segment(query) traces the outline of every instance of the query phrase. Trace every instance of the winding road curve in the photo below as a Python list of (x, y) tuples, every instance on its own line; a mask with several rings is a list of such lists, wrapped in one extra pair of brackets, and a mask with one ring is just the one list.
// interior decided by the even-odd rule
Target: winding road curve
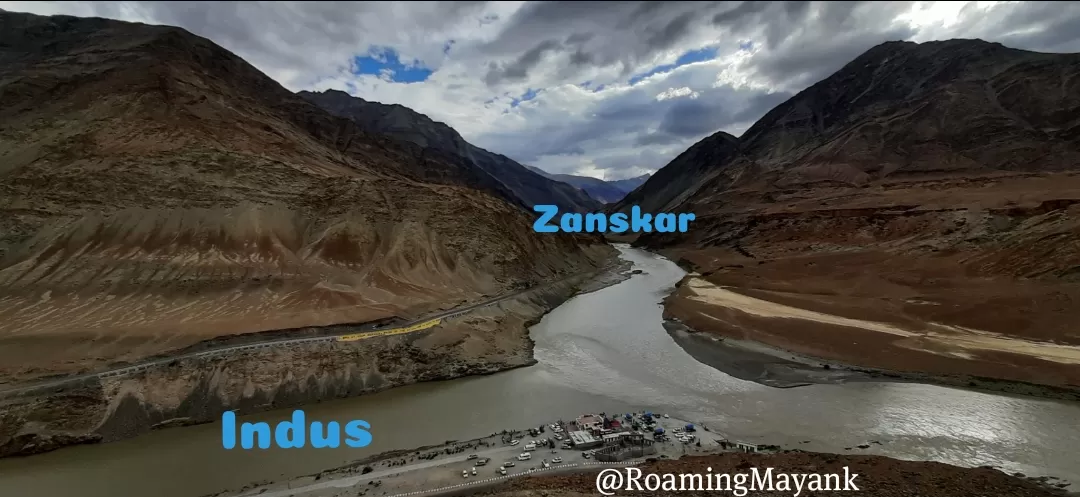
[[(536, 287), (518, 291), (476, 303), (420, 318), (405, 324), (391, 327), (374, 328), (360, 333), (337, 334), (315, 337), (288, 339), (277, 338), (248, 344), (227, 346), (151, 360), (128, 366), (108, 370), (65, 377), (57, 379), (22, 385), (0, 390), (0, 397), (12, 396), (36, 390), (53, 388), (67, 384), (97, 378), (112, 378), (135, 373), (183, 359), (210, 357), (249, 350), (317, 342), (350, 341), (416, 332), (433, 327), (445, 319), (453, 318), (473, 311), (480, 308), (495, 305), (507, 300), (582, 276), (581, 274), (575, 274)], [(599, 269), (592, 274), (599, 274), (613, 268), (614, 264)], [(338, 327), (353, 325), (362, 325), (366, 323), (343, 323), (331, 326)], [(308, 327), (303, 329), (318, 328)]]

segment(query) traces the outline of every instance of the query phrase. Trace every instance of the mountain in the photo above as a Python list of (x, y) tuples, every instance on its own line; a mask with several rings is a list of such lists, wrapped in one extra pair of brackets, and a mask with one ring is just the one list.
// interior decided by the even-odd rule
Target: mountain
[(131, 361), (219, 337), (275, 329), (404, 318), (596, 267), (614, 252), (595, 237), (543, 236), (531, 231), (533, 216), (521, 199), (554, 198), (583, 208), (588, 198), (526, 171), (521, 184), (487, 173), (513, 162), (463, 144), (462, 149), (482, 158), (475, 163), (438, 148), (420, 146), (366, 130), (295, 95), (234, 54), (183, 29), (68, 16), (46, 17), (0, 11), (0, 270), (0, 381), (99, 368), (117, 361)]
[[(668, 313), (697, 327), (736, 337), (749, 337), (810, 356), (880, 368), (995, 377), (1043, 383), (1080, 385), (1078, 371), (1052, 359), (1057, 343), (1080, 344), (1074, 323), (1080, 322), (1080, 110), (1080, 54), (1049, 54), (1019, 50), (979, 40), (952, 40), (926, 43), (890, 42), (872, 48), (836, 72), (774, 108), (738, 138), (720, 131), (689, 148), (610, 210), (624, 211), (637, 202), (650, 211), (694, 212), (697, 218), (687, 233), (644, 233), (635, 243), (667, 253), (697, 271), (668, 303)], [(721, 297), (731, 290), (804, 309), (896, 325), (912, 331), (909, 339), (854, 332), (856, 328), (780, 326), (779, 322), (732, 315)], [(988, 342), (986, 336), (1000, 336), (1027, 342)]]
[(600, 208), (598, 203), (580, 191), (536, 173), (507, 157), (490, 152), (468, 143), (451, 127), (401, 105), (389, 105), (365, 100), (337, 90), (329, 90), (317, 93), (304, 91), (298, 93), (301, 97), (338, 116), (349, 118), (367, 132), (383, 134), (455, 157), (464, 163), (487, 172), (529, 207), (538, 204), (549, 204), (558, 205), (562, 211), (591, 212)]
[(562, 182), (584, 191), (592, 198), (606, 204), (617, 202), (623, 198), (626, 194), (642, 184), (650, 176), (647, 174), (634, 178), (612, 181), (607, 181), (592, 177), (563, 174), (550, 174), (536, 167), (526, 166), (532, 171), (554, 180)]
[(637, 196), (669, 208), (692, 195), (669, 187), (673, 183), (691, 181), (693, 190), (709, 185), (703, 196), (757, 182), (780, 188), (826, 183), (852, 185), (928, 176), (979, 174), (994, 171), (1057, 171), (1070, 169), (1079, 159), (1076, 144), (1080, 130), (1073, 112), (1078, 100), (1067, 77), (1076, 68), (1077, 54), (1046, 54), (1017, 50), (979, 40), (954, 40), (919, 44), (908, 42), (889, 42), (873, 48), (837, 72), (770, 111), (738, 139), (721, 132), (700, 141), (665, 167), (665, 176), (655, 175)]
[(606, 181), (610, 184), (623, 191), (628, 193), (635, 189), (649, 179), (651, 175), (647, 173), (636, 177), (619, 180)]

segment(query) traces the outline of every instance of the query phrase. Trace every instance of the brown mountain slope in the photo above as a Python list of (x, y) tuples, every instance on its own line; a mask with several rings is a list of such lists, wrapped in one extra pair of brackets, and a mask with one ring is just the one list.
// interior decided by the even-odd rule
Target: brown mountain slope
[(42, 17), (0, 11), (0, 369), (0, 376), (26, 378), (41, 373), (73, 371), (177, 348), (214, 336), (297, 326), (408, 316), (598, 265), (611, 251), (590, 238), (538, 236), (531, 231), (531, 216), (514, 196), (488, 174), (433, 151), (365, 132), (290, 93), (241, 59), (209, 41), (177, 28), (58, 16)]
[(451, 127), (401, 105), (388, 105), (376, 102), (370, 102), (337, 90), (330, 90), (323, 92), (300, 91), (298, 95), (336, 115), (348, 118), (365, 130), (374, 133), (381, 133), (428, 148), (436, 150), (486, 172), (530, 207), (539, 204), (550, 204), (559, 206), (561, 211), (580, 212), (594, 212), (601, 204), (579, 189), (536, 173), (507, 157), (484, 150), (469, 143)]
[[(689, 234), (646, 234), (637, 242), (682, 257), (707, 275), (684, 286), (669, 304), (670, 313), (701, 328), (759, 340), (818, 357), (886, 368), (999, 377), (1044, 383), (1080, 385), (1080, 250), (1080, 90), (1080, 54), (1044, 54), (1016, 50), (974, 39), (927, 43), (891, 42), (875, 47), (837, 72), (769, 112), (740, 138), (733, 152), (730, 140), (704, 139), (631, 195), (659, 209), (696, 212), (697, 220)], [(882, 327), (801, 314), (787, 307), (900, 326), (902, 333), (869, 332)], [(719, 285), (787, 308), (744, 300), (709, 285)], [(660, 181), (666, 174), (687, 188), (679, 192)]]

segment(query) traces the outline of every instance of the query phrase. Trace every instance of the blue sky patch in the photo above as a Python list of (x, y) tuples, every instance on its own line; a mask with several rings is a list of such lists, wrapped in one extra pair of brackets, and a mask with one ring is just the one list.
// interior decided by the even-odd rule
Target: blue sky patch
[(697, 62), (712, 60), (717, 57), (718, 47), (706, 47), (701, 49), (688, 51), (682, 54), (673, 64), (669, 64), (658, 66), (644, 73), (631, 77), (629, 81), (629, 85), (633, 85), (650, 76), (657, 74), (668, 72), (678, 67)]
[(739, 48), (743, 51), (752, 51), (754, 47), (754, 45), (753, 41), (747, 41), (740, 43)]
[(421, 62), (417, 60), (404, 63), (400, 60), (397, 51), (388, 47), (373, 47), (366, 56), (355, 56), (355, 66), (352, 73), (359, 75), (368, 74), (379, 76), (384, 74), (390, 81), (402, 83), (411, 83), (425, 81), (430, 77), (433, 71), (423, 66)]
[(530, 88), (518, 98), (513, 98), (511, 102), (511, 107), (516, 107), (522, 102), (528, 101), (534, 99), (538, 92), (535, 90)]

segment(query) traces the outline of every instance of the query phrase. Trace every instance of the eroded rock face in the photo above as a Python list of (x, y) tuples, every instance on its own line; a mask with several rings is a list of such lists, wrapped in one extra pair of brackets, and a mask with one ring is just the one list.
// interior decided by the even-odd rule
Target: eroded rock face
[(532, 215), (513, 191), (478, 166), (446, 153), (369, 132), (294, 95), (232, 53), (181, 29), (104, 20), (0, 12), (0, 267), (0, 384), (26, 381), (46, 375), (84, 372), (175, 350), (218, 337), (278, 329), (403, 318), (595, 268), (615, 253), (596, 237), (544, 236), (531, 232)]

